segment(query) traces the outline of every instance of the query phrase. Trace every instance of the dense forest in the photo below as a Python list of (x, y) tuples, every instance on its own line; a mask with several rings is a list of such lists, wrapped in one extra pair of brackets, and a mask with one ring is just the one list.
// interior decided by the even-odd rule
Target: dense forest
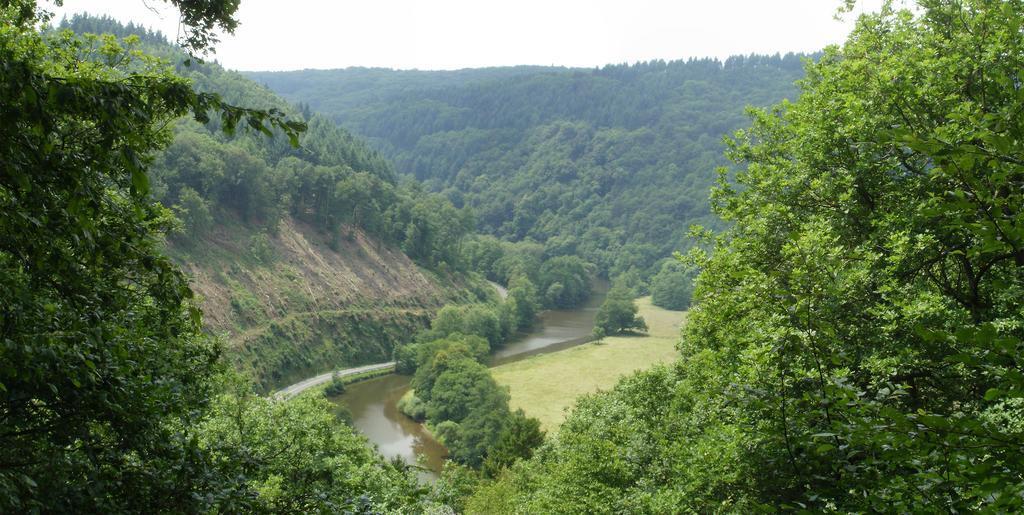
[(656, 273), (673, 251), (689, 248), (688, 225), (720, 226), (706, 202), (718, 166), (724, 165), (722, 137), (745, 124), (745, 106), (765, 106), (797, 94), (793, 82), (803, 74), (803, 55), (768, 56), (737, 56), (724, 60), (655, 61), (588, 69), (520, 67), (444, 72), (395, 71), (359, 69), (246, 74), (293, 101), (304, 103), (365, 138), (395, 163), (397, 170), (423, 181), (428, 190), (444, 193), (456, 205), (473, 207), (480, 231), (513, 241), (531, 240), (543, 244), (547, 255), (577, 255), (594, 264), (602, 275), (613, 277), (631, 271), (646, 280)]
[[(222, 343), (202, 331), (200, 311), (185, 277), (163, 251), (163, 236), (177, 227), (175, 214), (148, 195), (154, 184), (146, 170), (171, 137), (167, 126), (184, 115), (204, 123), (215, 116), (223, 128), (242, 126), (295, 138), (304, 126), (279, 112), (234, 106), (215, 94), (198, 91), (166, 64), (135, 51), (138, 37), (78, 37), (68, 32), (40, 34), (36, 25), (47, 16), (31, 2), (0, 3), (0, 104), (2, 111), (0, 162), (0, 339), (3, 343), (0, 370), (0, 449), (0, 512), (267, 512), (358, 509), (370, 495), (375, 506), (403, 506), (416, 498), (415, 480), (400, 469), (381, 462), (361, 437), (339, 425), (323, 402), (313, 398), (283, 404), (253, 395), (249, 384), (224, 365)], [(214, 27), (232, 28), (231, 10), (215, 12), (193, 2), (179, 2), (183, 20), (190, 28), (185, 47), (197, 52), (206, 45)]]
[[(352, 429), (342, 426), (328, 403), (306, 397), (284, 404), (252, 394), (328, 362), (331, 366), (385, 361), (398, 351), (434, 365), (449, 341), (483, 342), (478, 360), (532, 322), (541, 308), (572, 306), (588, 297), (592, 267), (575, 257), (544, 258), (534, 247), (472, 237), (472, 213), (410, 181), (398, 181), (388, 162), (333, 123), (284, 102), (264, 88), (217, 65), (193, 60), (159, 34), (104, 18), (78, 15), (38, 35), (28, 23), (35, 19), (32, 10), (4, 12), (16, 23), (6, 35), (12, 51), (33, 47), (41, 53), (30, 64), (48, 70), (55, 62), (66, 63), (54, 78), (44, 72), (27, 80), (81, 81), (60, 93), (95, 100), (96, 112), (64, 114), (87, 127), (104, 117), (106, 101), (125, 102), (124, 128), (105, 126), (68, 151), (100, 170), (91, 202), (112, 202), (112, 214), (62, 209), (60, 195), (86, 198), (80, 189), (25, 187), (21, 194), (46, 191), (53, 199), (34, 208), (42, 213), (8, 210), (18, 224), (67, 216), (91, 235), (93, 218), (123, 217), (124, 232), (109, 234), (104, 252), (116, 254), (131, 244), (140, 256), (119, 262), (77, 235), (65, 259), (99, 258), (95, 280), (76, 286), (97, 298), (78, 309), (98, 309), (92, 302), (110, 302), (107, 323), (87, 345), (79, 344), (77, 325), (32, 344), (63, 351), (22, 362), (30, 370), (72, 371), (79, 359), (90, 370), (66, 379), (76, 397), (47, 373), (5, 382), (20, 396), (9, 399), (13, 432), (6, 433), (10, 448), (33, 449), (32, 461), (12, 463), (6, 476), (4, 510), (60, 510), (141, 511), (151, 494), (165, 498), (149, 505), (155, 510), (332, 511), (437, 504), (441, 491), (426, 493), (404, 463), (384, 463)], [(506, 395), (477, 360), (475, 368), (437, 367), (441, 387), (420, 389), (433, 410), (450, 410), (438, 422), (440, 437), (457, 461), (494, 472), (531, 452), (543, 439), (537, 422), (507, 408)], [(281, 243), (296, 240), (306, 245), (327, 247), (311, 254), (314, 261), (337, 254), (357, 261), (320, 263), (316, 276), (346, 268), (364, 276), (316, 283), (295, 263), (297, 255)], [(393, 276), (365, 287), (403, 290), (406, 281), (448, 284), (447, 290), (430, 298), (358, 295), (365, 274)], [(218, 294), (210, 282), (229, 290), (231, 315), (211, 326), (201, 322), (199, 307), (216, 312), (219, 303), (193, 297), (193, 290)], [(469, 269), (487, 264), (486, 274), (509, 286), (509, 298), (498, 303), (494, 290)], [(458, 417), (458, 395), (480, 395), (486, 389), (493, 399)], [(23, 300), (57, 309), (44, 291), (26, 281)], [(146, 80), (154, 84), (119, 100), (106, 89)], [(132, 273), (145, 282), (128, 288), (122, 301), (110, 297)], [(136, 495), (120, 497), (112, 493), (127, 479), (138, 482)], [(55, 98), (44, 114), (61, 116), (69, 101)], [(56, 257), (36, 258), (24, 272), (30, 278), (36, 263), (54, 266)], [(78, 490), (95, 481), (107, 481), (113, 490)], [(39, 412), (24, 398), (65, 409)], [(134, 120), (127, 114), (143, 101), (154, 102)], [(54, 125), (40, 138), (63, 137), (64, 126)], [(78, 442), (82, 450), (66, 452), (57, 441)], [(346, 287), (326, 298), (310, 289)], [(144, 305), (153, 314), (129, 324)], [(189, 483), (179, 475), (195, 473), (206, 479)], [(178, 264), (193, 273), (214, 270), (214, 274), (183, 276)], [(25, 251), (26, 240), (13, 240), (11, 249)], [(156, 389), (146, 387), (153, 374), (160, 378)], [(164, 460), (189, 460), (169, 469)], [(128, 348), (108, 347), (119, 337)], [(119, 431), (138, 432), (127, 441)], [(28, 246), (45, 257), (49, 249)], [(149, 473), (158, 484), (136, 476)], [(46, 388), (48, 395), (24, 394)], [(388, 266), (413, 269), (401, 274)], [(56, 328), (72, 320), (52, 320)]]
[(1021, 2), (921, 0), (919, 12), (889, 9), (862, 17), (845, 45), (828, 49), (818, 63), (808, 65), (799, 100), (754, 113), (751, 127), (736, 134), (729, 144), (735, 179), (723, 175), (711, 198), (716, 212), (733, 226), (707, 237), (712, 252), (693, 251), (688, 259), (700, 268), (693, 308), (679, 344), (681, 358), (672, 366), (637, 374), (610, 391), (582, 399), (553, 441), (472, 496), (468, 511), (483, 513), (628, 513), (797, 511), (858, 513), (1019, 512), (1024, 504), (1022, 331), (1024, 296), (1024, 160), (1020, 71), (1024, 62), (1024, 6)]
[[(155, 32), (101, 18), (78, 17), (52, 29), (48, 12), (31, 0), (0, 2), (0, 459), (0, 512), (516, 513), (841, 512), (1018, 512), (1024, 509), (1024, 185), (1023, 0), (918, 0), (913, 10), (885, 3), (881, 12), (861, 15), (846, 42), (800, 64), (797, 56), (645, 63), (583, 71), (528, 67), (440, 73), (353, 70), (283, 74), (295, 92), (321, 91), (324, 103), (291, 106), (241, 75), (196, 59), (237, 26), (237, 1), (173, 0), (185, 31), (174, 45)], [(231, 359), (238, 350), (204, 324), (202, 289), (189, 275), (234, 253), (233, 266), (217, 280), (240, 293), (257, 276), (289, 277), (283, 240), (297, 233), (328, 270), (355, 256), (392, 256), (364, 262), (407, 266), (395, 281), (447, 282), (450, 289), (419, 306), (433, 315), (388, 329), (397, 370), (413, 377), (400, 409), (423, 422), (449, 447), (451, 459), (435, 484), (423, 484), (407, 464), (386, 461), (317, 394), (286, 400), (260, 395), (260, 373)], [(593, 275), (616, 277), (594, 327), (595, 336), (645, 330), (632, 298), (648, 289), (660, 304), (690, 308), (673, 363), (627, 376), (611, 390), (581, 397), (556, 434), (544, 434), (537, 420), (509, 407), (509, 394), (488, 372), (486, 359), (546, 308), (574, 307), (589, 296)], [(231, 323), (250, 331), (268, 314), (252, 293), (231, 297)], [(368, 319), (355, 310), (315, 340), (367, 341), (384, 336), (352, 331)], [(363, 77), (332, 97), (328, 77)], [(712, 135), (735, 129), (721, 158)], [(283, 311), (323, 299), (312, 292)], [(209, 245), (237, 232), (224, 252)], [(754, 104), (743, 123), (733, 105)], [(483, 277), (508, 287), (501, 299)], [(368, 137), (375, 150), (334, 123)], [(412, 309), (397, 297), (374, 301)]]
[[(174, 72), (192, 83), (197, 91), (214, 93), (231, 105), (243, 105), (250, 109), (275, 110), (302, 122), (303, 129), (292, 146), (286, 137), (272, 137), (274, 132), (224, 130), (222, 120), (181, 121), (173, 126), (172, 143), (160, 152), (148, 172), (152, 197), (176, 211), (184, 225), (180, 234), (188, 240), (198, 240), (211, 226), (216, 209), (229, 211), (244, 221), (274, 232), (283, 216), (290, 215), (335, 238), (345, 237), (346, 229), (358, 228), (386, 243), (396, 245), (426, 267), (458, 268), (459, 241), (472, 230), (472, 212), (454, 207), (441, 196), (424, 193), (414, 181), (400, 184), (391, 164), (378, 153), (327, 119), (289, 104), (240, 74), (211, 63), (193, 61), (186, 63), (185, 54), (173, 47), (161, 34), (130, 25), (124, 26), (110, 18), (77, 15), (61, 21), (57, 29), (83, 34), (109, 34), (119, 38), (135, 36), (146, 53), (174, 64)], [(83, 45), (98, 51), (105, 40), (89, 35)]]
[(459, 252), (473, 225), (471, 210), (456, 208), (439, 195), (425, 193), (414, 181), (400, 184), (390, 164), (377, 153), (322, 116), (305, 113), (250, 80), (212, 63), (184, 63), (187, 55), (160, 35), (105, 18), (77, 15), (61, 22), (57, 28), (85, 35), (81, 45), (97, 47), (105, 42), (91, 33), (138, 38), (137, 48), (172, 63), (176, 74), (190, 81), (198, 91), (215, 93), (228, 103), (262, 109), (276, 109), (305, 125), (294, 148), (283, 134), (241, 130), (225, 131), (220, 116), (201, 121), (178, 119), (169, 132), (170, 143), (153, 157), (146, 173), (150, 197), (171, 210), (180, 223), (170, 231), (168, 253), (191, 274), (191, 287), (202, 296), (206, 330), (226, 335), (230, 361), (256, 378), (264, 390), (340, 364), (361, 364), (388, 361), (394, 348), (406, 342), (408, 335), (428, 326), (430, 315), (448, 302), (480, 301), (490, 288), (465, 275), (466, 261)]

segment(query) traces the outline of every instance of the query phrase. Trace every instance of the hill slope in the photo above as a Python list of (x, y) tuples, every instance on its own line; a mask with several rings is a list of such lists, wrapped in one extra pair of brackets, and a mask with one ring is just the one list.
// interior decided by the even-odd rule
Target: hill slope
[(394, 161), (399, 172), (420, 178), (433, 191), (443, 192), (454, 204), (473, 207), (481, 230), (509, 240), (531, 239), (545, 243), (548, 255), (579, 255), (596, 264), (602, 273), (613, 276), (634, 269), (646, 277), (656, 272), (659, 260), (684, 247), (689, 224), (719, 225), (710, 214), (707, 196), (718, 166), (724, 165), (722, 137), (748, 122), (743, 112), (746, 105), (764, 106), (796, 94), (794, 82), (803, 75), (801, 56), (791, 55), (736, 57), (726, 60), (657, 61), (592, 69), (523, 67), (441, 72), (397, 71), (362, 69), (246, 73), (293, 101), (304, 102), (361, 136)]
[[(227, 338), (230, 361), (253, 377), (267, 390), (326, 370), (390, 360), (395, 346), (409, 342), (409, 335), (428, 326), (433, 313), (448, 303), (473, 299), (465, 279), (455, 276), (441, 276), (419, 266), (399, 250), (386, 245), (358, 230), (335, 246), (310, 226), (289, 217), (282, 220), (276, 235), (253, 229), (229, 215), (194, 245), (171, 244), (169, 251), (193, 279), (192, 288), (200, 299), (207, 329)], [(258, 253), (254, 252), (253, 241), (265, 239), (266, 247)]]
[[(458, 270), (457, 244), (470, 228), (463, 213), (439, 196), (421, 193), (414, 184), (401, 187), (390, 164), (379, 154), (327, 119), (306, 114), (252, 81), (212, 63), (184, 66), (182, 56), (160, 36), (104, 18), (75, 17), (62, 25), (78, 32), (101, 32), (122, 36), (138, 34), (146, 51), (175, 62), (177, 73), (192, 80), (198, 89), (219, 94), (229, 103), (264, 109), (275, 108), (307, 122), (308, 130), (300, 137), (301, 148), (293, 148), (282, 135), (267, 136), (243, 131), (225, 134), (217, 117), (204, 123), (180, 119), (173, 128), (173, 142), (151, 163), (149, 181), (154, 198), (172, 209), (181, 221), (180, 231), (169, 238), (167, 251), (189, 274), (205, 315), (205, 328), (227, 338), (229, 360), (253, 376), (261, 387), (267, 390), (303, 376), (336, 368), (389, 360), (394, 346), (407, 343), (410, 335), (427, 326), (433, 312), (449, 302), (478, 298), (466, 287), (473, 281)], [(486, 285), (476, 285), (480, 295), (493, 294)]]

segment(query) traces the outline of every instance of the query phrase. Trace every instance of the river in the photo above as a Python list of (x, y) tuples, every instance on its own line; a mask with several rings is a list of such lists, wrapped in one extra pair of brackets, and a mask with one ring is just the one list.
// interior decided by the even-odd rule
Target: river
[[(409, 389), (409, 377), (393, 374), (349, 385), (343, 395), (331, 399), (351, 412), (353, 425), (377, 446), (382, 455), (388, 459), (399, 457), (409, 464), (418, 464), (421, 468), (420, 477), (427, 481), (435, 481), (447, 454), (446, 449), (429, 434), (422, 425), (405, 416), (397, 409), (397, 402)], [(528, 332), (517, 337), (492, 355), (491, 366), (512, 362), (537, 354), (556, 351), (584, 343), (589, 340), (597, 310), (604, 298), (607, 290), (607, 284), (596, 284), (593, 294), (584, 306), (570, 310), (548, 310), (539, 315), (537, 324)]]

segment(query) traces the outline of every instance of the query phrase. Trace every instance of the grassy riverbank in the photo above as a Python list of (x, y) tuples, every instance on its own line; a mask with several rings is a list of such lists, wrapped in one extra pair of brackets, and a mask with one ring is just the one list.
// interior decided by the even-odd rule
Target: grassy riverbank
[(675, 359), (677, 355), (675, 344), (678, 339), (680, 325), (685, 318), (686, 312), (670, 311), (652, 305), (649, 296), (636, 300), (640, 312), (651, 330), (647, 336), (618, 336), (605, 338), (602, 343), (590, 343), (553, 353), (540, 355), (492, 368), (492, 375), (499, 384), (511, 387), (511, 409), (522, 408), (528, 415), (539, 419), (544, 429), (553, 433), (564, 419), (566, 408), (570, 408), (578, 396), (611, 387), (624, 375)]

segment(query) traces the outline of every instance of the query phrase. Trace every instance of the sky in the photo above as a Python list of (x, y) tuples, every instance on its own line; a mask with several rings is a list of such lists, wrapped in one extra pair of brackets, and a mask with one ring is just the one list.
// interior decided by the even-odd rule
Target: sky
[[(213, 58), (228, 68), (239, 70), (266, 70), (323, 69), (356, 66), (433, 70), (528, 64), (585, 67), (659, 59), (669, 60), (696, 57), (725, 58), (733, 54), (811, 52), (846, 39), (857, 13), (876, 11), (883, 0), (858, 0), (858, 7), (841, 21), (834, 19), (840, 0), (429, 0), (288, 0), (242, 0), (237, 16), (241, 24), (234, 34), (223, 35)], [(178, 32), (177, 12), (161, 0), (65, 0), (63, 8), (51, 8), (58, 16), (78, 12), (109, 15), (124, 22), (133, 21), (161, 31), (173, 39)]]

